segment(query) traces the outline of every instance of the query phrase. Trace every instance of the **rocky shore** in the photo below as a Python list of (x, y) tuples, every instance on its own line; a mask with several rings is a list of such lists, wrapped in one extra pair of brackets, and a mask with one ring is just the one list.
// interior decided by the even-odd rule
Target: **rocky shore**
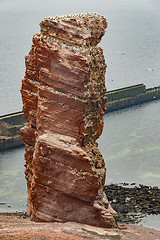
[(105, 186), (105, 192), (111, 205), (118, 214), (118, 219), (117, 217), (118, 222), (129, 223), (140, 223), (144, 217), (148, 215), (153, 214), (157, 215), (160, 214), (160, 190), (156, 185), (155, 187), (147, 186), (141, 184), (137, 185), (136, 183), (129, 184), (127, 183), (122, 183), (120, 184), (113, 184)]

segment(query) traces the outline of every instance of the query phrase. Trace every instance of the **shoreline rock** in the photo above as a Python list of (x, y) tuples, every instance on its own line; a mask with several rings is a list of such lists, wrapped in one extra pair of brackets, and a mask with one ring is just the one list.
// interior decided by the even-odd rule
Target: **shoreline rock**
[(132, 183), (131, 185), (127, 183), (123, 183), (119, 184), (114, 184), (106, 185), (104, 190), (106, 194), (111, 205), (118, 214), (118, 220), (119, 222), (128, 223), (140, 223), (143, 219), (144, 217), (148, 215), (153, 214), (157, 215), (160, 214), (160, 189), (157, 187), (146, 186), (142, 184), (136, 185), (138, 184)]

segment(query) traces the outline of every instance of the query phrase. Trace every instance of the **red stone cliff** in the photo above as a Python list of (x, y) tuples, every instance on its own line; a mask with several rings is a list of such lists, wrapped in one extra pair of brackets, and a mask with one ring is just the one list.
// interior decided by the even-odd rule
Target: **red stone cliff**
[(21, 137), (25, 144), (25, 154), (26, 166), (25, 175), (27, 180), (28, 194), (28, 202), (27, 211), (33, 220), (42, 221), (73, 221), (97, 226), (108, 227), (115, 227), (114, 217), (115, 213), (109, 205), (108, 201), (103, 191), (105, 180), (106, 171), (103, 157), (97, 147), (96, 139), (101, 135), (103, 128), (103, 116), (105, 112), (105, 72), (106, 66), (102, 49), (97, 46), (105, 32), (107, 23), (104, 17), (95, 13), (87, 13), (64, 16), (44, 18), (40, 24), (42, 33), (34, 35), (32, 47), (29, 53), (25, 58), (26, 70), (22, 83), (21, 93), (22, 95), (24, 116), (28, 123), (21, 131)]

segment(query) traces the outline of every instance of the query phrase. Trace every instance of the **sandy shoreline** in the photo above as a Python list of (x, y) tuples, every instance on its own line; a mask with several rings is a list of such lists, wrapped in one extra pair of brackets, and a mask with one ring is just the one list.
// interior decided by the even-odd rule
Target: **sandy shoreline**
[(153, 229), (140, 226), (132, 224), (119, 225), (120, 229), (107, 229), (95, 227), (83, 224), (75, 223), (71, 222), (63, 223), (47, 223), (41, 222), (37, 223), (35, 222), (31, 222), (27, 216), (21, 214), (9, 213), (0, 213), (0, 239), (9, 240), (9, 239), (14, 240), (44, 240), (57, 239), (73, 240), (71, 239), (80, 240), (84, 239), (97, 240), (105, 239), (108, 240), (129, 240), (127, 239), (136, 240), (160, 240), (160, 231)]

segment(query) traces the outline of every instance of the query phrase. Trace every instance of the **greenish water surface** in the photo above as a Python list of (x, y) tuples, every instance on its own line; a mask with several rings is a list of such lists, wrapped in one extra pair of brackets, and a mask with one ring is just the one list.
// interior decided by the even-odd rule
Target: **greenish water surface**
[(103, 133), (98, 141), (99, 143), (99, 148), (103, 155), (106, 163), (107, 173), (106, 183), (108, 184), (112, 183), (129, 182), (129, 183), (134, 182), (143, 184), (147, 185), (156, 186), (160, 187), (160, 116), (159, 112), (160, 106), (160, 101), (156, 101), (118, 111), (105, 115), (104, 120), (105, 124)]

